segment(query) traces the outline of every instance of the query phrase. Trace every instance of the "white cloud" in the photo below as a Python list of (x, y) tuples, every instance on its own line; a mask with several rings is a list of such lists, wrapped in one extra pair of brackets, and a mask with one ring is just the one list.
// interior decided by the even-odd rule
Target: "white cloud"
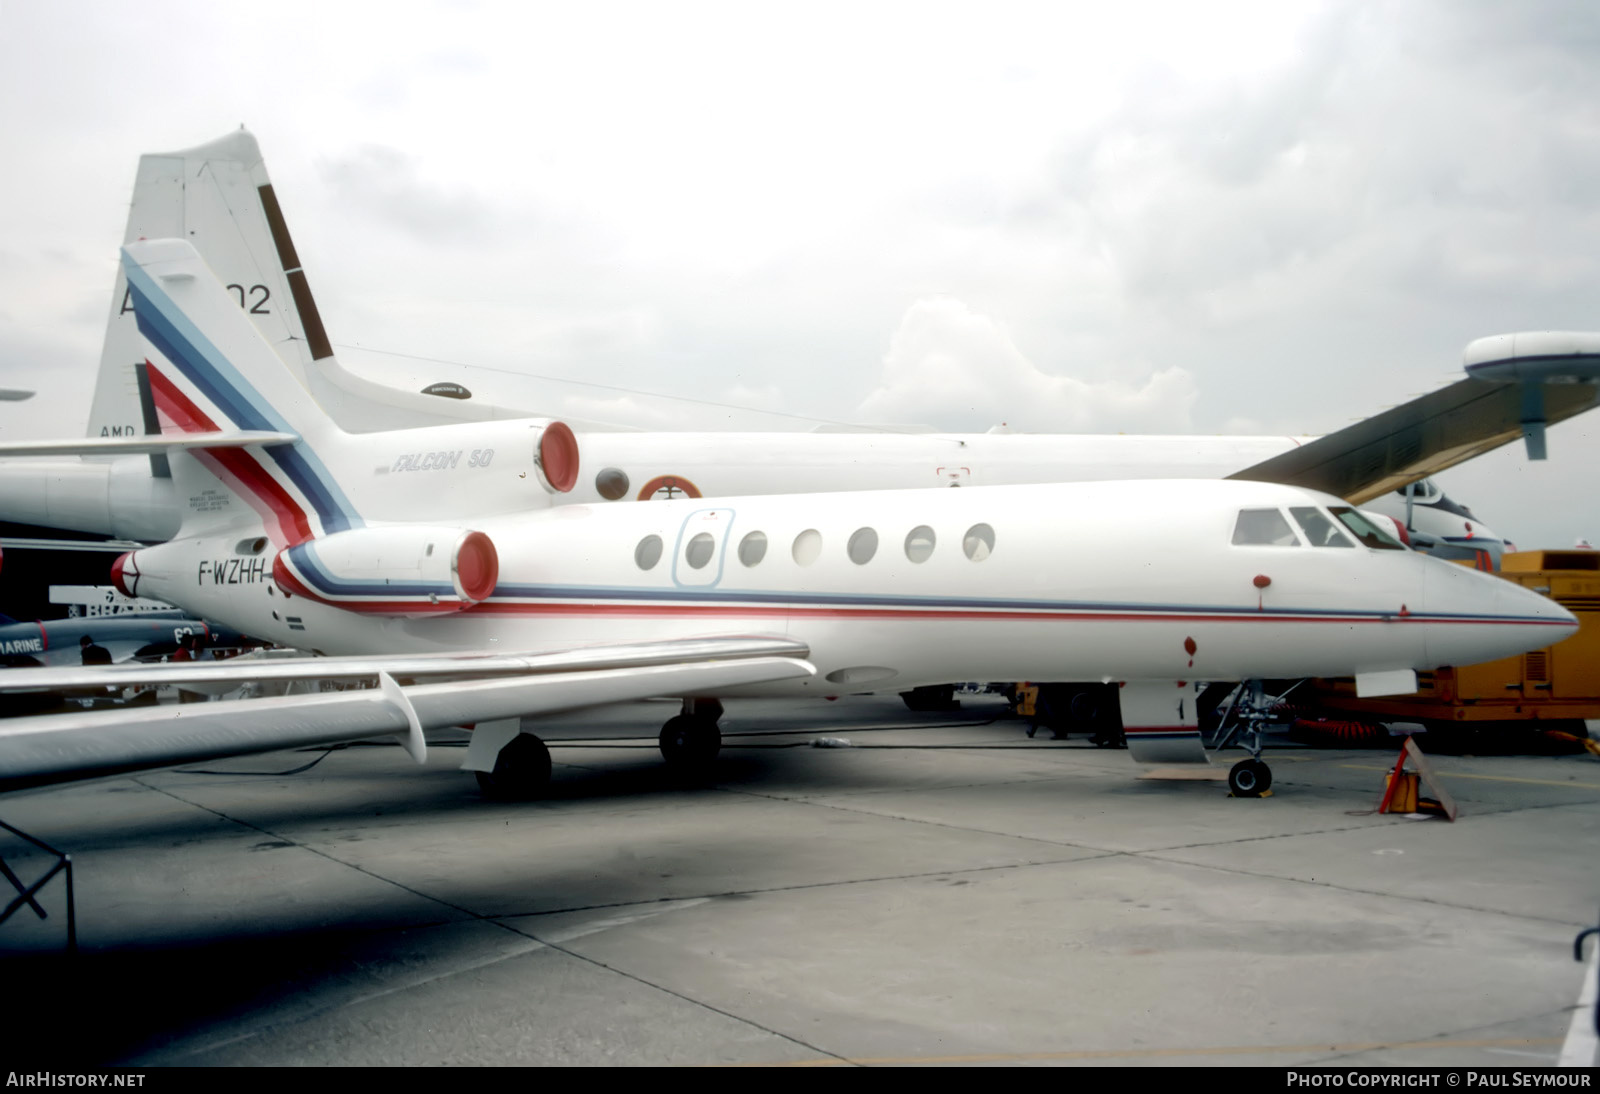
[(1044, 372), (1022, 353), (1002, 325), (953, 298), (919, 300), (907, 310), (891, 342), (879, 384), (860, 404), (856, 414), (861, 420), (932, 425), (943, 429), (979, 431), (1005, 422), (1015, 432), (1186, 432), (1191, 428), (1190, 411), (1197, 395), (1191, 375), (1177, 367), (1156, 371), (1135, 384), (1119, 378), (1091, 381)]

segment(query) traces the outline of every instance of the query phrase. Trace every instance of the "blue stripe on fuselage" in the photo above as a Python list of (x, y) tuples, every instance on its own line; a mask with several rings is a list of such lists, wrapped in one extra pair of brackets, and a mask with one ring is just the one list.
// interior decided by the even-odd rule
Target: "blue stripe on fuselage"
[[(298, 432), (268, 404), (160, 288), (153, 277), (125, 255), (124, 263), (140, 332), (240, 429), (280, 432)], [(331, 474), (305, 442), (265, 447), (265, 452), (310, 502), (326, 534), (360, 526), (364, 523)]]
[(398, 580), (379, 585), (365, 584), (341, 578), (329, 572), (315, 549), (315, 541), (308, 541), (287, 549), (286, 554), (308, 583), (319, 592), (336, 597), (362, 596), (387, 598), (440, 596), (455, 600), (458, 595), (452, 585), (413, 580)]
[(670, 589), (643, 587), (569, 586), (501, 583), (497, 585), (490, 599), (500, 603), (508, 600), (698, 602), (716, 604), (760, 604), (858, 608), (1026, 611), (1233, 616), (1242, 618), (1308, 616), (1332, 620), (1385, 618), (1410, 622), (1446, 622), (1468, 620), (1487, 620), (1499, 622), (1557, 622), (1540, 617), (1500, 616), (1467, 613), (1411, 612), (1404, 616), (1392, 609), (1263, 608), (1251, 605), (1177, 604), (1043, 600), (1016, 598), (975, 598), (872, 594), (829, 594), (782, 591), (739, 591), (720, 589)]

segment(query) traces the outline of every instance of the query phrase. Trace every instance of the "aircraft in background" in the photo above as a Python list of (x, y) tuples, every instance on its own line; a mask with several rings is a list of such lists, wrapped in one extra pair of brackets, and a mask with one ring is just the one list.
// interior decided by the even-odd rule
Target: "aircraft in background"
[(80, 640), (86, 637), (108, 652), (111, 662), (162, 657), (176, 652), (185, 635), (195, 635), (207, 649), (243, 645), (243, 637), (228, 627), (214, 627), (176, 608), (153, 614), (71, 618), (22, 622), (0, 614), (0, 665), (13, 667), (76, 666), (82, 663)]
[[(141, 157), (124, 241), (177, 236), (192, 242), (286, 366), (340, 426), (352, 433), (477, 422), (480, 428), (448, 446), (419, 428), (411, 444), (393, 447), (387, 470), (405, 490), (454, 491), (486, 458), (529, 478), (504, 481), (504, 503), (535, 505), (755, 494), (1157, 478), (1248, 478), (1320, 489), (1400, 519), (1419, 543), (1459, 543), (1498, 555), (1501, 539), (1427, 482), (1403, 497), (1407, 485), (1520, 436), (1542, 439), (1542, 422), (1560, 421), (1595, 405), (1595, 385), (1558, 383), (1567, 377), (1524, 374), (1465, 380), (1323, 438), (1005, 434), (620, 432), (605, 423), (577, 423), (591, 471), (554, 496), (522, 488), (543, 480), (530, 466), (531, 449), (548, 438), (506, 429), (506, 420), (540, 418), (538, 413), (483, 403), (458, 383), (431, 384), (422, 392), (405, 392), (359, 377), (339, 364), (254, 138), (244, 129), (192, 150)], [(0, 451), (51, 457), (0, 467), (0, 513), (15, 521), (155, 542), (175, 535), (182, 515), (163, 453), (141, 446), (141, 435), (159, 432), (153, 395), (140, 367), (149, 351), (137, 328), (126, 277), (118, 272), (89, 424), (90, 448), (5, 445)], [(1580, 335), (1573, 359), (1593, 373), (1600, 354), (1600, 335)]]
[[(294, 379), (186, 240), (131, 243), (123, 256), (139, 328), (156, 350), (145, 371), (164, 432), (143, 442), (166, 453), (179, 495), (191, 500), (176, 539), (119, 557), (112, 576), (124, 595), (157, 597), (261, 637), (334, 656), (303, 662), (26, 671), (0, 678), (0, 688), (281, 679), (362, 679), (377, 688), (96, 718), (22, 719), (0, 728), (0, 788), (17, 788), (214, 756), (398, 732), (420, 760), (427, 727), (476, 722), (464, 764), (492, 794), (536, 793), (550, 775), (549, 753), (523, 717), (651, 695), (684, 699), (659, 739), (669, 763), (702, 765), (720, 748), (718, 698), (739, 695), (822, 695), (968, 679), (1070, 678), (1115, 681), (1123, 725), (1148, 750), (1199, 739), (1195, 682), (1351, 674), (1364, 694), (1414, 690), (1417, 670), (1508, 656), (1571, 634), (1577, 621), (1560, 606), (1520, 587), (1406, 550), (1338, 498), (1272, 482), (1163, 480), (730, 498), (669, 506), (572, 505), (539, 510), (511, 503), (488, 475), (463, 478), (451, 492), (411, 493), (402, 511), (379, 453), (412, 432), (354, 435), (341, 430)], [(1260, 793), (1271, 777), (1255, 755), (1233, 768), (1236, 793)], [(420, 431), (441, 442), (482, 429), (469, 423)]]

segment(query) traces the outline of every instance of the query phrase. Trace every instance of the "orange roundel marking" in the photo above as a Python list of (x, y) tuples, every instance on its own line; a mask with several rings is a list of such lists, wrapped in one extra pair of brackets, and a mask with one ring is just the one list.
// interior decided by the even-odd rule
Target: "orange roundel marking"
[(681, 496), (696, 498), (702, 497), (700, 490), (690, 481), (677, 475), (662, 475), (652, 479), (641, 488), (636, 499), (642, 501), (651, 500), (658, 496), (665, 499), (670, 499)]

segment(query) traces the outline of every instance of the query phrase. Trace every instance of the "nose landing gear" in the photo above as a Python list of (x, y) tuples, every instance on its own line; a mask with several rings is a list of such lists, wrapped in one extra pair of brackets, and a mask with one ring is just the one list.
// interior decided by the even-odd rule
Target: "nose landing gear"
[(1271, 770), (1260, 758), (1264, 745), (1266, 727), (1272, 716), (1272, 709), (1281, 697), (1266, 696), (1261, 680), (1249, 680), (1241, 684), (1235, 691), (1219, 722), (1214, 751), (1236, 745), (1250, 752), (1250, 757), (1235, 764), (1229, 772), (1228, 783), (1233, 796), (1241, 798), (1260, 797), (1270, 789), (1272, 782)]
[(1247, 759), (1234, 764), (1229, 773), (1228, 782), (1231, 794), (1238, 798), (1259, 797), (1270, 788), (1272, 779), (1270, 769), (1266, 764), (1256, 759)]

